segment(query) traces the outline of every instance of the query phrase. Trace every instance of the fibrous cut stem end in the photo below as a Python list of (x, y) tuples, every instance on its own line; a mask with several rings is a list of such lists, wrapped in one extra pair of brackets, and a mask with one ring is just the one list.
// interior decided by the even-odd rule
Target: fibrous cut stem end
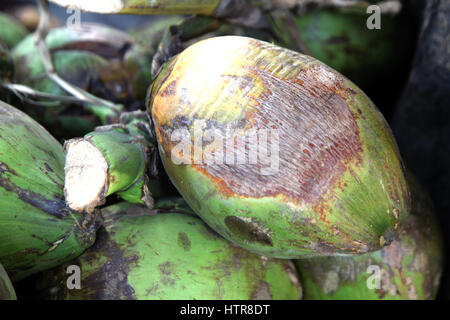
[(92, 213), (96, 207), (104, 202), (106, 196), (108, 185), (108, 165), (103, 155), (95, 146), (85, 139), (73, 139), (66, 143), (65, 148), (66, 148), (65, 179), (65, 186), (64, 190), (67, 205), (73, 210), (81, 212), (85, 212)]

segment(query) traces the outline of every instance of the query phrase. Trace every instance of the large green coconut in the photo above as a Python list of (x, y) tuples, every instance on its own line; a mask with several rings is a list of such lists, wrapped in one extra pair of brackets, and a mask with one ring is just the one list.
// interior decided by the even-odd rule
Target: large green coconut
[(213, 38), (196, 43), (175, 57), (163, 67), (149, 91), (148, 111), (154, 122), (161, 157), (169, 177), (192, 208), (215, 230), (226, 238), (251, 251), (272, 257), (293, 258), (318, 255), (359, 254), (378, 250), (392, 241), (409, 209), (409, 192), (405, 181), (402, 162), (392, 133), (384, 118), (368, 97), (354, 84), (334, 70), (313, 58), (262, 41), (243, 37), (230, 36)]
[(96, 229), (93, 217), (86, 218), (83, 214), (72, 212), (67, 208), (64, 199), (64, 154), (62, 146), (41, 126), (24, 113), (0, 101), (0, 260), (13, 281), (19, 280), (27, 276), (56, 266), (66, 261), (72, 260), (93, 243)]
[[(73, 273), (66, 274), (66, 265), (61, 271), (64, 276), (62, 283), (64, 290), (62, 296), (66, 299), (197, 299), (301, 299), (301, 288), (291, 261), (271, 259), (253, 254), (236, 246), (222, 238), (210, 229), (195, 215), (186, 214), (187, 209), (172, 205), (170, 209), (161, 209), (154, 211), (127, 203), (121, 203), (102, 210), (105, 220), (106, 228), (100, 230), (95, 245), (70, 264), (81, 267), (80, 289), (69, 290), (66, 282), (73, 282)], [(156, 207), (168, 205), (156, 203)]]

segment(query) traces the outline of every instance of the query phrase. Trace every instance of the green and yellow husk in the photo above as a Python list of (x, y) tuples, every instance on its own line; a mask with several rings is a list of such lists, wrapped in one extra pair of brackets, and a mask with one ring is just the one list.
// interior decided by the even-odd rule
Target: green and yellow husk
[(63, 190), (64, 184), (64, 153), (61, 145), (41, 126), (27, 115), (5, 103), (0, 101), (0, 260), (13, 281), (19, 280), (29, 275), (48, 269), (75, 258), (94, 242), (96, 228), (95, 221), (85, 221), (84, 216), (78, 213), (72, 212), (66, 207)]
[[(296, 260), (296, 264), (300, 273), (301, 282), (303, 286), (305, 299), (321, 300), (326, 299), (340, 300), (369, 299), (434, 299), (437, 293), (443, 268), (443, 248), (440, 229), (436, 219), (432, 201), (429, 196), (412, 176), (409, 176), (409, 182), (412, 195), (412, 207), (411, 212), (398, 236), (391, 244), (376, 252), (352, 257), (326, 257)], [(381, 276), (377, 287), (376, 276)]]
[(17, 300), (17, 297), (13, 286), (10, 279), (9, 279), (8, 275), (3, 267), (0, 262), (0, 300)]
[[(214, 38), (195, 43), (166, 64), (155, 79), (149, 92), (148, 111), (153, 120), (162, 161), (171, 180), (192, 208), (215, 230), (228, 239), (251, 251), (272, 257), (293, 258), (318, 255), (358, 254), (379, 250), (393, 239), (409, 211), (410, 198), (397, 145), (386, 121), (368, 97), (354, 84), (334, 70), (313, 58), (254, 39), (230, 36)], [(253, 129), (279, 132), (279, 138), (268, 143), (269, 147), (278, 146), (278, 161), (251, 163), (245, 150), (233, 148), (233, 164), (226, 164), (224, 142), (229, 131), (238, 138), (250, 135)], [(212, 138), (197, 132), (196, 124), (204, 129), (215, 130), (221, 139)], [(236, 164), (236, 158), (245, 160), (243, 164)], [(196, 141), (196, 134), (205, 140)], [(213, 158), (222, 151), (222, 158)], [(272, 164), (279, 163), (271, 173)]]
[[(152, 190), (150, 186), (149, 168), (156, 159), (150, 159), (155, 149), (151, 136), (151, 131), (146, 113), (139, 111), (122, 114), (120, 123), (115, 125), (99, 127), (95, 131), (88, 134), (83, 138), (72, 139), (65, 143), (66, 154), (65, 177), (65, 195), (68, 206), (74, 210), (91, 212), (98, 206), (104, 203), (107, 196), (116, 193), (125, 200), (132, 203), (144, 204), (149, 207), (153, 206)], [(102, 181), (95, 190), (86, 191), (86, 185), (90, 184), (93, 175), (97, 181)], [(95, 157), (91, 154), (96, 150)], [(98, 167), (99, 162), (103, 165)]]
[(27, 29), (18, 21), (13, 17), (7, 14), (0, 12), (0, 42), (4, 45), (9, 49), (11, 49), (25, 37), (28, 33)]
[(271, 259), (255, 255), (230, 243), (215, 233), (193, 214), (178, 213), (178, 208), (161, 210), (156, 214), (147, 208), (125, 203), (121, 203), (102, 209), (106, 228), (99, 231), (98, 239), (95, 245), (71, 264), (81, 266), (81, 290), (68, 290), (65, 284), (68, 278), (64, 266), (60, 271), (64, 299), (78, 300), (109, 299), (169, 300), (182, 299), (190, 300), (219, 299), (301, 299), (301, 288), (291, 261)]

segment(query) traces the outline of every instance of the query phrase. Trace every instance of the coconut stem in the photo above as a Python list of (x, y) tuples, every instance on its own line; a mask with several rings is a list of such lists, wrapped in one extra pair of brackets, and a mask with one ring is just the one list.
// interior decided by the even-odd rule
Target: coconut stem
[[(143, 204), (149, 207), (153, 207), (153, 199), (148, 186), (149, 182), (147, 164), (151, 160), (156, 156), (156, 149), (153, 141), (146, 114), (141, 111), (122, 114), (119, 124), (99, 127), (95, 131), (88, 134), (83, 138), (70, 139), (65, 145), (66, 153), (65, 176), (65, 195), (68, 206), (74, 210), (92, 213), (95, 208), (104, 203), (107, 196), (116, 193), (127, 202)], [(150, 165), (150, 174), (154, 173), (153, 167)]]
[(93, 105), (77, 98), (72, 96), (55, 95), (35, 90), (34, 89), (22, 84), (11, 83), (7, 80), (0, 82), (0, 87), (12, 93), (25, 102), (33, 105), (51, 108), (63, 104), (74, 104), (79, 105), (99, 118), (102, 124), (109, 124), (109, 118), (118, 118), (123, 109), (123, 105), (117, 105), (113, 108), (100, 105)]

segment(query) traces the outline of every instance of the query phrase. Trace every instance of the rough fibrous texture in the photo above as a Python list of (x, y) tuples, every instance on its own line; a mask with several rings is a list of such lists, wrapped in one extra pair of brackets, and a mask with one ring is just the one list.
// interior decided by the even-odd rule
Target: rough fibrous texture
[[(140, 111), (127, 113), (122, 113), (120, 123), (114, 125), (98, 127), (83, 138), (70, 139), (65, 145), (66, 152), (65, 177), (65, 196), (68, 206), (74, 210), (92, 213), (96, 207), (104, 203), (106, 196), (117, 193), (125, 200), (132, 203), (144, 204), (150, 207), (154, 206), (151, 194), (150, 177), (156, 178), (157, 172), (156, 166), (157, 162), (156, 153), (146, 112)], [(156, 186), (153, 180), (152, 186)]]
[(250, 250), (274, 257), (297, 257), (303, 255), (326, 255), (338, 253), (360, 253), (379, 249), (392, 239), (409, 206), (409, 198), (401, 162), (394, 139), (383, 117), (363, 92), (340, 74), (313, 58), (260, 41), (243, 37), (220, 37), (198, 42), (171, 60), (161, 71), (150, 90), (149, 111), (153, 119), (163, 161), (168, 174), (181, 193), (198, 214), (222, 235)]
[(101, 153), (93, 144), (86, 140), (82, 139), (73, 139), (65, 144), (66, 156), (64, 190), (66, 202), (69, 208), (81, 212), (87, 212), (92, 213), (97, 206), (104, 203), (104, 198), (108, 189), (108, 165), (106, 160)]

